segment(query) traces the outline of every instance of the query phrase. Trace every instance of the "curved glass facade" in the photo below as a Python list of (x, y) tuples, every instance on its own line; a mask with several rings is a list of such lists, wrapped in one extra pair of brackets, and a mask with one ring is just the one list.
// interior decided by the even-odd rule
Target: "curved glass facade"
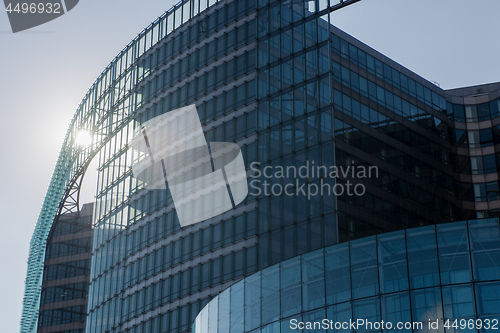
[(500, 207), (500, 201), (498, 177), (498, 171), (500, 171), (500, 101), (498, 90), (500, 86), (495, 84), (450, 90), (447, 105), (447, 116), (454, 121), (452, 131), (452, 141), (457, 151), (457, 168), (462, 175), (462, 198), (466, 206), (475, 207), (478, 217), (487, 217), (498, 212)]
[[(209, 302), (196, 318), (192, 333), (295, 332), (326, 332), (323, 326), (312, 329), (300, 329), (296, 326), (300, 322), (320, 323), (326, 318), (334, 323), (348, 323), (362, 319), (366, 322), (392, 324), (396, 332), (417, 332), (430, 331), (427, 323), (438, 321), (438, 328), (433, 332), (444, 332), (444, 326), (448, 323), (450, 327), (445, 331), (456, 331), (451, 326), (456, 319), (468, 321), (474, 319), (474, 328), (457, 329), (457, 331), (477, 332), (476, 319), (493, 326), (494, 319), (498, 320), (500, 315), (500, 221), (496, 218), (451, 223), (410, 229), (359, 239), (328, 247), (299, 256), (267, 268), (236, 283)], [(327, 332), (354, 332), (353, 327), (336, 328), (334, 324)], [(355, 332), (382, 331), (365, 325), (358, 326)], [(410, 323), (410, 329), (396, 329), (397, 323)], [(422, 329), (417, 326), (418, 322), (422, 323)], [(478, 330), (482, 332), (487, 331), (484, 327)]]

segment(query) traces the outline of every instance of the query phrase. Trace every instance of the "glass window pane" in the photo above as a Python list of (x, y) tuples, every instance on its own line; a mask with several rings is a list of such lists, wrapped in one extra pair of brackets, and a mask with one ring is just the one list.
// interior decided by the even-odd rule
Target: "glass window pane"
[(218, 326), (218, 311), (219, 307), (218, 298), (213, 299), (208, 305), (208, 308), (204, 308), (206, 309), (202, 310), (207, 312), (205, 313), (208, 318), (208, 332), (214, 333), (217, 332)]
[[(330, 306), (327, 309), (327, 318), (334, 321), (339, 323), (348, 322), (352, 319), (352, 315), (351, 302), (347, 302), (336, 305)], [(335, 328), (328, 331), (330, 332), (337, 333), (347, 333), (352, 331), (348, 328), (342, 329), (343, 328), (337, 329)]]
[(229, 332), (230, 328), (229, 325), (230, 303), (230, 296), (229, 289), (227, 289), (227, 290), (223, 292), (218, 296), (219, 300), (219, 307), (218, 311), (219, 315), (218, 328), (219, 332)]
[(351, 299), (349, 250), (348, 243), (344, 243), (328, 248), (325, 254), (325, 271), (327, 303), (330, 304), (334, 304), (346, 301)]
[(261, 318), (260, 314), (261, 308), (260, 297), (261, 299), (261, 277), (260, 273), (256, 273), (246, 279), (245, 284), (245, 330), (249, 331), (259, 326)]
[(438, 329), (432, 331), (436, 333), (443, 333), (443, 316), (441, 300), (441, 294), (439, 288), (428, 288), (428, 289), (412, 291), (411, 293), (412, 315), (412, 322), (422, 322), (424, 328), (426, 328), (430, 321), (435, 323), (438, 319)]
[(478, 313), (482, 314), (483, 321), (486, 316), (490, 316), (497, 319), (500, 314), (500, 283), (496, 282), (497, 283), (481, 283), (476, 285), (476, 304)]
[(377, 294), (379, 290), (377, 256), (375, 236), (351, 242), (351, 262), (352, 288), (353, 298), (358, 298), (370, 296)]
[(302, 264), (303, 294), (303, 302), (305, 311), (318, 308), (325, 304), (325, 300), (324, 259), (324, 252), (321, 250), (303, 256)]
[(297, 257), (280, 264), (281, 272), (281, 313), (282, 317), (285, 317), (301, 312), (301, 276), (300, 257)]
[[(326, 330), (322, 328), (321, 322), (326, 318), (325, 314), (325, 310), (326, 309), (322, 308), (321, 309), (313, 311), (308, 312), (303, 314), (303, 321), (313, 323), (314, 326), (310, 329), (305, 328), (303, 331), (305, 333), (326, 333)], [(284, 322), (288, 322), (288, 320), (284, 320)]]
[[(265, 324), (273, 321), (278, 319), (280, 315), (279, 278), (279, 270), (277, 266), (273, 266), (269, 268), (262, 271), (262, 323)], [(224, 332), (228, 332), (228, 330)]]
[(231, 313), (230, 318), (231, 316), (231, 321), (230, 332), (238, 333), (242, 333), (244, 330), (244, 285), (242, 280), (241, 282), (236, 284), (231, 287)]
[[(473, 292), (472, 286), (468, 285), (466, 286), (461, 286), (445, 287), (442, 289), (444, 313), (445, 319), (450, 319), (450, 321), (454, 321), (456, 319), (471, 319), (475, 317), (475, 312)], [(471, 330), (464, 329), (466, 330), (460, 330), (460, 332), (475, 332), (475, 329)]]
[(380, 323), (381, 320), (380, 315), (380, 307), (379, 298), (377, 297), (357, 301), (353, 302), (353, 322), (361, 319), (365, 320), (366, 324), (362, 326), (358, 326), (356, 332), (360, 332), (377, 331), (368, 324), (368, 322), (372, 323)]
[[(404, 323), (411, 322), (411, 314), (409, 298), (409, 294), (406, 292), (402, 293), (383, 296), (382, 299), (382, 319), (386, 322), (390, 322), (393, 326), (400, 322)], [(390, 332), (409, 332), (409, 329), (399, 329), (395, 328)]]
[(439, 227), (437, 232), (439, 252), (439, 260), (441, 275), (441, 283), (446, 284), (454, 284), (467, 282), (471, 282), (471, 274), (469, 254), (467, 231), (465, 222), (447, 224)]
[(403, 231), (384, 235), (380, 235), (378, 238), (379, 245), (378, 249), (379, 253), (379, 260), (380, 264), (379, 269), (379, 274), (381, 282), (381, 292), (384, 293), (406, 290), (408, 287), (408, 276), (406, 256), (406, 249), (405, 236)]
[(410, 288), (419, 288), (439, 285), (439, 280), (438, 269), (436, 240), (434, 227), (424, 227), (410, 230), (407, 231), (407, 238), (408, 260), (410, 279)]
[(475, 281), (496, 280), (500, 275), (500, 229), (498, 220), (494, 219), (490, 220), (470, 221), (470, 238), (473, 267), (474, 267), (473, 273)]

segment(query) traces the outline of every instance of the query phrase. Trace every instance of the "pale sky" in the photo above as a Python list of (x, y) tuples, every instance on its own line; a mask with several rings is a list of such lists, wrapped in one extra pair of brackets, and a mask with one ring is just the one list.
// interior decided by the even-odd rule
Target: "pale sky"
[[(29, 243), (62, 142), (72, 116), (88, 89), (108, 63), (143, 29), (174, 4), (173, 0), (83, 0), (69, 13), (53, 21), (22, 33), (12, 35), (6, 13), (0, 13), (0, 154), (1, 158), (0, 209), (2, 213), (0, 239), (0, 323), (2, 332), (18, 332), (21, 311)], [(335, 25), (425, 78), (439, 83), (443, 89), (500, 81), (499, 53), (500, 0), (364, 0), (334, 13)], [(82, 202), (91, 201), (94, 193), (93, 189), (86, 191)]]

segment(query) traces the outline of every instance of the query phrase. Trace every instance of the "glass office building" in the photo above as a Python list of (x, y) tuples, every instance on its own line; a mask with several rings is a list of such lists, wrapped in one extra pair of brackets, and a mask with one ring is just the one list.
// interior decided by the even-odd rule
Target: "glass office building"
[[(404, 230), (434, 230), (436, 224), (495, 216), (500, 208), (497, 165), (500, 83), (445, 91), (331, 25), (329, 13), (359, 0), (274, 1), (270, 0), (192, 0), (179, 3), (142, 32), (111, 62), (86, 95), (72, 121), (31, 244), (21, 332), (33, 332), (40, 284), (40, 262), (57, 208), (65, 203), (92, 159), (99, 155), (99, 171), (95, 209), (95, 225), (86, 332), (175, 333), (189, 331), (200, 310), (220, 293), (246, 277), (254, 277), (280, 267), (278, 263), (296, 260), (362, 242), (376, 248), (386, 235), (407, 243)], [(181, 228), (170, 189), (152, 189), (133, 175), (132, 168), (141, 157), (131, 147), (135, 132), (149, 121), (176, 109), (194, 104), (207, 142), (235, 142), (241, 149), (247, 172), (249, 193), (245, 201), (229, 211), (196, 224)], [(318, 300), (319, 308), (349, 304), (365, 297), (381, 297), (385, 292), (377, 280), (371, 280), (364, 296), (351, 289), (342, 301)], [(77, 148), (77, 137), (83, 131), (93, 136), (91, 145)], [(401, 296), (402, 302), (415, 297), (409, 272), (406, 277), (411, 292)], [(363, 190), (362, 196), (348, 193), (353, 183)], [(428, 288), (436, 288), (441, 275), (435, 272)], [(331, 166), (349, 170), (332, 177)], [(404, 281), (394, 281), (394, 291), (402, 292)], [(401, 265), (407, 265), (406, 253), (400, 248)], [(301, 310), (288, 315), (314, 309), (297, 305)], [(378, 266), (374, 263), (370, 275), (374, 278)], [(374, 171), (363, 175), (350, 170)], [(354, 278), (337, 276), (346, 281)]]

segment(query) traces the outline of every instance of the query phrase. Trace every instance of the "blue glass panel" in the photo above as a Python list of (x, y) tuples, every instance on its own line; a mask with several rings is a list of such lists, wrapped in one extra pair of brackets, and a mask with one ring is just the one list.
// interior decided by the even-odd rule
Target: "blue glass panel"
[(471, 272), (469, 255), (467, 230), (465, 222), (457, 222), (459, 223), (446, 224), (438, 227), (437, 234), (439, 253), (439, 260), (441, 276), (441, 283), (446, 284), (453, 284), (467, 282), (471, 281)]
[(491, 117), (492, 119), (496, 117), (500, 116), (500, 99), (496, 99), (496, 100), (490, 102), (490, 107)]
[(262, 271), (262, 323), (266, 324), (278, 319), (280, 315), (280, 302), (279, 291), (280, 287), (279, 280), (279, 270), (277, 266), (273, 266)]
[(383, 296), (381, 301), (382, 303), (382, 318), (385, 322), (389, 322), (395, 327), (390, 332), (408, 332), (408, 329), (397, 329), (396, 324), (402, 322), (402, 323), (411, 322), (410, 298), (408, 291), (403, 293), (393, 294), (391, 295)]
[(491, 219), (487, 220), (470, 221), (470, 239), (474, 272), (474, 279), (478, 281), (495, 280), (500, 277), (500, 228), (498, 219)]
[(475, 296), (476, 294), (476, 305), (478, 313), (482, 316), (489, 316), (498, 318), (500, 315), (500, 285), (499, 281), (494, 283), (480, 283), (476, 285)]
[[(207, 307), (202, 311), (205, 311), (208, 316), (208, 332), (217, 332), (218, 328), (218, 318), (219, 320), (218, 311), (219, 307), (218, 298), (216, 298), (207, 305)], [(207, 310), (206, 312), (207, 308), (208, 306), (208, 312)]]
[(280, 333), (280, 324), (279, 322), (275, 322), (273, 323), (263, 327), (261, 331), (259, 330), (254, 331), (252, 332), (258, 333), (262, 332), (263, 333)]
[(218, 330), (220, 332), (229, 332), (230, 327), (229, 323), (230, 317), (229, 318), (230, 310), (230, 296), (229, 289), (227, 289), (227, 290), (220, 294), (219, 297), (219, 307), (218, 311), (219, 315)]
[(325, 291), (324, 268), (324, 254), (322, 250), (321, 251), (317, 251), (304, 255), (302, 261), (302, 278), (303, 282), (302, 287), (304, 312), (305, 311), (318, 308), (325, 304)]
[[(290, 317), (281, 321), (281, 328), (281, 333), (301, 333), (305, 330), (298, 328), (299, 322), (302, 322), (302, 315), (299, 314), (292, 317)], [(276, 331), (272, 333), (279, 333), (279, 331)], [(279, 324), (280, 322), (276, 322)]]
[(352, 285), (352, 290), (353, 298), (358, 298), (370, 296), (377, 294), (379, 290), (377, 258), (376, 244), (375, 237), (370, 237), (359, 240), (353, 241), (351, 243), (351, 263)]
[[(456, 319), (460, 320), (463, 319), (471, 319), (475, 318), (475, 308), (474, 303), (473, 290), (471, 285), (467, 285), (465, 286), (461, 286), (445, 287), (442, 289), (443, 305), (445, 320), (448, 319), (452, 322)], [(458, 329), (459, 332), (476, 332), (476, 328), (470, 329), (466, 327), (465, 329)]]
[(443, 320), (442, 322), (443, 314), (441, 300), (441, 294), (439, 288), (428, 288), (428, 289), (412, 291), (411, 293), (412, 315), (412, 321), (417, 322), (415, 321), (421, 322), (426, 328), (430, 319), (430, 321), (435, 322), (438, 320), (438, 329), (432, 331), (437, 333), (438, 332), (443, 333)]
[(408, 259), (410, 283), (410, 288), (419, 288), (439, 285), (439, 281), (436, 240), (434, 227), (424, 227), (408, 230), (407, 233), (407, 239)]
[(348, 243), (344, 243), (326, 249), (325, 258), (325, 268), (326, 290), (326, 299), (328, 304), (334, 304), (346, 301), (351, 299), (349, 250)]
[(353, 322), (361, 319), (365, 321), (363, 325), (357, 327), (356, 332), (365, 332), (376, 331), (380, 332), (380, 329), (377, 330), (373, 325), (375, 323), (380, 323), (381, 320), (380, 315), (380, 301), (378, 297), (373, 298), (365, 299), (353, 302)]
[(325, 310), (326, 309), (322, 308), (321, 309), (308, 312), (303, 314), (303, 319), (307, 324), (307, 322), (311, 323), (304, 328), (303, 332), (306, 333), (326, 333), (326, 329), (322, 329), (322, 320), (326, 318), (325, 314)]
[(241, 283), (236, 284), (231, 287), (231, 296), (230, 303), (231, 311), (230, 320), (231, 324), (230, 325), (230, 329), (232, 333), (242, 333), (244, 330), (244, 288), (243, 281), (239, 282)]
[[(352, 310), (350, 301), (336, 305), (330, 306), (327, 309), (327, 318), (335, 323), (348, 323), (352, 318)], [(349, 328), (344, 325), (344, 329), (341, 325), (328, 330), (329, 333), (343, 333), (352, 332)]]
[(300, 257), (296, 257), (280, 264), (281, 276), (281, 316), (285, 317), (301, 312), (301, 276)]
[(261, 310), (260, 298), (261, 298), (261, 273), (257, 273), (245, 279), (245, 330), (249, 331), (259, 326), (260, 324), (261, 318), (260, 314)]
[(406, 290), (408, 287), (408, 275), (406, 255), (406, 247), (404, 231), (400, 231), (378, 236), (379, 247), (378, 245), (380, 267), (379, 265), (379, 272), (381, 292), (385, 293)]

